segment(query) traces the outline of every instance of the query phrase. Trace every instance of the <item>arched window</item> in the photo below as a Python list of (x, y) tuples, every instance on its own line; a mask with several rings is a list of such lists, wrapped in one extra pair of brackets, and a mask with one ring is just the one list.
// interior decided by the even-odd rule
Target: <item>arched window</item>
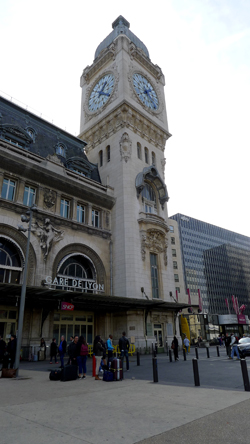
[(156, 165), (156, 161), (155, 154), (156, 153), (152, 152), (152, 165)]
[(142, 191), (141, 196), (142, 194), (142, 199), (144, 206), (144, 211), (147, 213), (152, 213), (156, 214), (157, 213), (156, 196), (154, 191), (152, 187), (147, 183), (146, 183)]
[(145, 152), (145, 163), (147, 163), (148, 165), (149, 161), (149, 154), (148, 149), (146, 146), (144, 150)]
[(99, 166), (102, 167), (103, 165), (103, 153), (102, 149), (99, 153)]
[(111, 157), (110, 152), (110, 146), (109, 144), (106, 148), (106, 150), (107, 162), (110, 162), (110, 155)]
[(138, 141), (137, 143), (137, 155), (138, 159), (141, 159), (141, 145)]
[(96, 282), (96, 272), (93, 264), (90, 259), (82, 254), (72, 254), (67, 257), (63, 260), (61, 265), (59, 268), (57, 276), (60, 277), (66, 277), (66, 276), (70, 279), (74, 280), (75, 288), (77, 290), (87, 292), (93, 292), (92, 284)]
[(0, 282), (4, 283), (8, 283), (19, 284), (20, 282), (20, 278), (22, 270), (22, 265), (21, 260), (20, 253), (14, 243), (4, 237), (0, 237)]

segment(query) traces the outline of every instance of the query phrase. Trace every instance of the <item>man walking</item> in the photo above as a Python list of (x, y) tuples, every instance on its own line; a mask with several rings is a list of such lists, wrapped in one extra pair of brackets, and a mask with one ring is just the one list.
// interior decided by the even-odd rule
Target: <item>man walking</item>
[(126, 358), (126, 367), (128, 372), (129, 370), (129, 357), (128, 359), (129, 346), (130, 346), (128, 338), (126, 336), (126, 332), (124, 332), (123, 331), (122, 336), (119, 340), (119, 346), (121, 353), (122, 369), (123, 367), (124, 355)]
[(188, 338), (186, 337), (188, 336), (185, 336), (184, 341), (184, 345), (186, 349), (186, 350), (187, 355), (189, 351), (190, 342)]
[(230, 346), (232, 347), (231, 356), (230, 355), (229, 359), (233, 359), (235, 352), (237, 356), (237, 360), (240, 360), (240, 357), (238, 348), (234, 334), (232, 334), (231, 337), (231, 341)]
[(67, 342), (65, 341), (65, 337), (63, 336), (61, 336), (61, 341), (59, 346), (58, 349), (60, 357), (61, 364), (61, 368), (64, 368), (64, 356), (66, 352)]

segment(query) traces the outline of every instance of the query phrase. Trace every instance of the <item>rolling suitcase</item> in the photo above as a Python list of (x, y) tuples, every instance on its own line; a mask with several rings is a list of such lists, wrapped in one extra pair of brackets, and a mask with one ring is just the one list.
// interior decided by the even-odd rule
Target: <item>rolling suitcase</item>
[(49, 377), (49, 379), (54, 381), (61, 380), (61, 369), (57, 369), (59, 370), (51, 370)]
[(61, 376), (61, 381), (65, 381), (64, 382), (72, 380), (76, 380), (78, 376), (78, 366), (76, 365), (67, 365), (62, 369)]
[(118, 381), (123, 379), (123, 371), (121, 365), (121, 359), (116, 358), (115, 357), (111, 363), (111, 370), (113, 373), (113, 377), (114, 381)]

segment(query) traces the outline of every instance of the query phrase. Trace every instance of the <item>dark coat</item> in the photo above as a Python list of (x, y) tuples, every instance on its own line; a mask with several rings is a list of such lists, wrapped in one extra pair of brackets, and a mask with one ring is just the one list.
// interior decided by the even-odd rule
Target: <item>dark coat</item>
[(56, 356), (57, 352), (57, 344), (54, 342), (52, 342), (50, 348), (50, 355), (52, 356)]
[(119, 345), (120, 351), (125, 350), (123, 351), (128, 350), (129, 350), (129, 340), (124, 336), (122, 336), (119, 340)]
[[(65, 339), (62, 343), (63, 352), (61, 353), (65, 354), (66, 352), (67, 347), (67, 343)], [(61, 345), (61, 340), (60, 343)]]

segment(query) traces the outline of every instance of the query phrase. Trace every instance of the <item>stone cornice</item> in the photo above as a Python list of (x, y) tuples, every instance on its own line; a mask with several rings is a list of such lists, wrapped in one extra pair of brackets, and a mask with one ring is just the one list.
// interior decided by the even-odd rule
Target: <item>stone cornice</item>
[(97, 146), (122, 129), (129, 129), (164, 152), (166, 140), (172, 135), (169, 132), (160, 128), (152, 121), (134, 109), (126, 101), (124, 103), (85, 132), (81, 133), (79, 137), (87, 141), (86, 152), (87, 153)]
[(131, 42), (129, 47), (129, 51), (131, 60), (135, 60), (139, 62), (143, 68), (146, 68), (151, 74), (155, 79), (157, 82), (161, 79), (163, 79), (163, 85), (165, 84), (164, 79), (164, 77), (161, 69), (158, 65), (154, 65), (150, 60), (148, 57), (146, 57), (141, 49), (137, 48), (135, 44)]
[(83, 73), (80, 79), (80, 86), (82, 87), (85, 83), (89, 84), (90, 81), (97, 72), (108, 62), (112, 60), (115, 60), (116, 54), (116, 44), (112, 43), (106, 50), (99, 55), (99, 56), (91, 66), (87, 66), (83, 71)]

